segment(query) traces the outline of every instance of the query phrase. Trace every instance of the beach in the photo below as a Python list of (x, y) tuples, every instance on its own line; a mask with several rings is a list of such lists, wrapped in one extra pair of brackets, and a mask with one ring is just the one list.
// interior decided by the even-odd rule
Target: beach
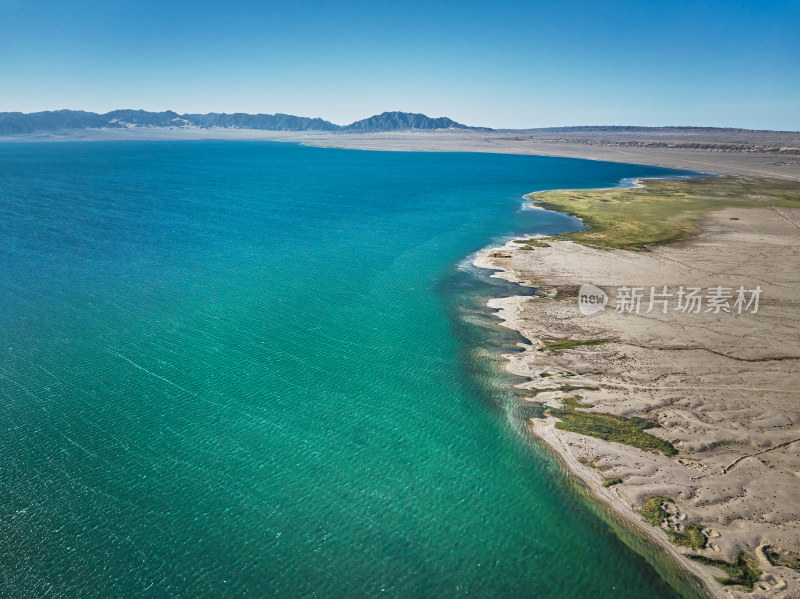
[[(508, 369), (528, 381), (519, 386), (523, 400), (552, 407), (543, 418), (530, 419), (530, 428), (597, 497), (646, 532), (699, 577), (714, 596), (792, 597), (800, 587), (797, 560), (800, 543), (800, 459), (799, 397), (800, 323), (798, 312), (800, 237), (798, 230), (799, 208), (781, 200), (779, 205), (724, 205), (695, 216), (696, 229), (676, 241), (635, 250), (612, 247), (625, 233), (617, 232), (573, 234), (574, 240), (537, 237), (517, 240), (479, 255), (474, 265), (496, 271), (495, 276), (537, 288), (537, 297), (500, 297), (489, 303), (505, 326), (520, 332), (527, 340), (522, 353), (509, 354)], [(757, 311), (730, 298), (725, 309), (676, 310), (680, 289), (760, 289)], [(585, 316), (578, 307), (578, 287), (589, 283), (608, 296), (605, 308)], [(714, 578), (727, 578), (718, 565), (739, 562), (742, 576), (756, 579), (751, 592), (743, 585), (720, 585)], [(725, 177), (726, 192), (740, 183), (745, 196), (755, 182)], [(649, 525), (640, 514), (649, 507), (659, 514)], [(641, 305), (630, 302), (631, 288), (642, 289)], [(568, 205), (569, 192), (558, 192), (558, 206)], [(529, 196), (548, 205), (548, 192)], [(623, 197), (632, 190), (597, 192)], [(655, 290), (656, 303), (649, 306), (650, 289)], [(588, 198), (592, 192), (581, 191), (574, 196)], [(628, 426), (647, 422), (646, 430)]]

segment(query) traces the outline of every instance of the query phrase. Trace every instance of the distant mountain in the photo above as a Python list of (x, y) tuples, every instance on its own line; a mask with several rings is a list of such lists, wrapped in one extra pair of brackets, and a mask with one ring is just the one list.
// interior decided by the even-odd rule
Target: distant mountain
[(148, 127), (181, 126), (183, 124), (180, 116), (176, 113), (172, 111), (158, 112), (150, 112), (142, 110), (129, 110), (115, 110), (99, 116), (104, 119), (108, 119), (108, 126), (119, 127), (127, 127), (131, 126)]
[(318, 118), (309, 118), (277, 113), (273, 115), (267, 114), (257, 114), (253, 115), (244, 113), (227, 114), (223, 113), (210, 113), (206, 114), (187, 114), (182, 116), (194, 125), (205, 128), (213, 127), (226, 128), (267, 130), (280, 131), (337, 131), (340, 127), (328, 121)]
[(400, 112), (385, 112), (343, 127), (319, 118), (300, 117), (286, 114), (255, 114), (237, 113), (179, 114), (172, 111), (152, 112), (141, 110), (116, 110), (103, 114), (81, 111), (60, 110), (32, 113), (0, 112), (0, 135), (12, 135), (80, 129), (154, 127), (252, 129), (275, 131), (328, 131), (361, 132), (395, 131), (415, 129), (477, 129), (456, 122), (446, 117), (431, 118), (426, 115)]
[(96, 128), (108, 126), (108, 120), (95, 113), (80, 111), (60, 110), (56, 111), (26, 114), (18, 112), (10, 112), (0, 113), (0, 135), (10, 135), (31, 133), (39, 131), (54, 131), (66, 129), (73, 129)]
[(415, 129), (429, 130), (434, 129), (479, 129), (458, 123), (446, 117), (431, 118), (423, 114), (399, 112), (386, 112), (353, 123), (341, 129), (350, 132), (367, 132), (400, 131)]
[(98, 128), (121, 128), (144, 127), (210, 128), (214, 127), (284, 131), (304, 131), (309, 130), (332, 131), (340, 130), (339, 126), (319, 118), (310, 118), (281, 114), (257, 114), (253, 115), (241, 113), (231, 114), (217, 113), (180, 115), (172, 111), (154, 112), (139, 110), (117, 110), (102, 114), (80, 111), (61, 110), (26, 114), (17, 112), (0, 113), (0, 135), (9, 135), (77, 129)]

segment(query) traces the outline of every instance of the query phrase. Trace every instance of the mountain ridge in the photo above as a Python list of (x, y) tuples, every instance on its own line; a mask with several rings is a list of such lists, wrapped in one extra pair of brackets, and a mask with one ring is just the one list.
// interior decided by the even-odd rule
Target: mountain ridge
[(0, 136), (10, 136), (78, 130), (155, 128), (242, 129), (273, 131), (352, 133), (447, 130), (506, 133), (548, 136), (580, 135), (590, 137), (598, 135), (677, 134), (683, 136), (695, 134), (768, 133), (796, 133), (788, 131), (754, 130), (735, 127), (679, 126), (592, 125), (509, 129), (505, 128), (496, 129), (464, 125), (446, 117), (433, 118), (423, 114), (397, 111), (384, 112), (346, 125), (339, 125), (317, 117), (304, 117), (280, 113), (271, 114), (229, 113), (191, 113), (179, 114), (170, 110), (160, 112), (130, 109), (113, 110), (102, 114), (87, 111), (63, 109), (30, 113), (16, 112), (0, 112)]
[(250, 129), (276, 131), (374, 132), (417, 130), (450, 129), (491, 131), (491, 129), (464, 125), (446, 117), (431, 118), (423, 114), (395, 111), (382, 113), (342, 126), (320, 118), (303, 117), (285, 114), (211, 113), (201, 114), (191, 113), (179, 114), (170, 110), (159, 112), (129, 109), (114, 110), (102, 114), (84, 111), (64, 109), (31, 113), (13, 112), (0, 112), (0, 135), (15, 135), (77, 129), (111, 129), (149, 127)]

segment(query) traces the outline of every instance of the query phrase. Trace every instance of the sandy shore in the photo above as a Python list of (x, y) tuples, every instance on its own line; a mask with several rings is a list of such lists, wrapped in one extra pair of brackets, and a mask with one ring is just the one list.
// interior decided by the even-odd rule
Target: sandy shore
[[(685, 242), (658, 247), (649, 252), (594, 249), (568, 241), (547, 241), (548, 246), (522, 250), (517, 242), (485, 252), (474, 263), (498, 271), (495, 276), (539, 287), (542, 297), (507, 297), (489, 303), (506, 325), (530, 340), (523, 353), (509, 355), (509, 370), (528, 379), (520, 387), (529, 400), (560, 408), (565, 397), (577, 394), (592, 407), (584, 411), (646, 418), (661, 425), (647, 432), (672, 444), (679, 452), (671, 457), (555, 428), (556, 418), (532, 419), (530, 427), (598, 497), (649, 534), (704, 581), (714, 596), (795, 597), (800, 591), (800, 571), (770, 563), (765, 550), (775, 551), (792, 560), (800, 554), (800, 303), (800, 208), (728, 208), (707, 215), (698, 235)], [(758, 312), (689, 314), (671, 310), (664, 314), (658, 304), (650, 313), (616, 312), (620, 285), (676, 289), (680, 286), (762, 288)], [(692, 550), (670, 543), (667, 531), (685, 532), (692, 522), (701, 528), (706, 546), (696, 554), (731, 562), (740, 550), (753, 556), (763, 573), (751, 594), (739, 587), (723, 587), (713, 579), (723, 572), (683, 557)], [(591, 316), (582, 316), (573, 290), (584, 283), (596, 285), (609, 296), (607, 309)], [(664, 495), (669, 518), (661, 529), (645, 523), (637, 513), (645, 499)], [(546, 347), (553, 339), (604, 340), (602, 344), (550, 351)], [(622, 483), (604, 488), (603, 480), (622, 478)]]

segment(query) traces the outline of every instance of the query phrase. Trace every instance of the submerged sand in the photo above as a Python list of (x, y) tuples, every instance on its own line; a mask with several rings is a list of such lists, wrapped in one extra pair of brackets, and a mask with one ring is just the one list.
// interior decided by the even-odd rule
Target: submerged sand
[[(592, 249), (569, 241), (547, 241), (549, 246), (523, 250), (517, 242), (485, 252), (475, 265), (499, 271), (495, 276), (539, 287), (543, 297), (507, 297), (489, 303), (506, 326), (518, 331), (529, 341), (523, 353), (509, 354), (509, 370), (528, 379), (520, 387), (529, 400), (559, 408), (565, 396), (578, 394), (592, 411), (651, 419), (661, 426), (647, 431), (673, 444), (679, 453), (671, 457), (555, 428), (556, 418), (531, 419), (530, 427), (597, 496), (658, 540), (718, 596), (791, 597), (800, 594), (800, 571), (771, 564), (764, 551), (776, 551), (789, 558), (800, 554), (800, 306), (800, 210), (789, 208), (729, 208), (710, 214), (701, 225), (701, 233), (691, 240), (642, 252)], [(670, 308), (664, 315), (660, 303), (648, 314), (646, 300), (639, 313), (617, 312), (619, 286), (676, 290), (681, 286), (709, 287), (762, 288), (758, 311), (686, 314)], [(697, 553), (716, 559), (732, 560), (740, 550), (754, 556), (763, 573), (752, 594), (739, 587), (723, 587), (712, 578), (724, 573), (685, 558), (685, 553)], [(636, 512), (648, 496), (669, 496), (666, 508), (672, 513), (666, 528), (685, 532), (687, 523), (701, 524), (707, 547), (697, 552), (670, 543), (666, 530), (646, 524)], [(590, 316), (581, 315), (574, 293), (575, 285), (595, 284), (609, 296), (607, 309)], [(581, 340), (604, 339), (607, 343), (548, 352), (546, 340), (565, 338)], [(541, 392), (566, 384), (595, 390)], [(603, 488), (604, 479), (620, 477), (623, 483)]]

